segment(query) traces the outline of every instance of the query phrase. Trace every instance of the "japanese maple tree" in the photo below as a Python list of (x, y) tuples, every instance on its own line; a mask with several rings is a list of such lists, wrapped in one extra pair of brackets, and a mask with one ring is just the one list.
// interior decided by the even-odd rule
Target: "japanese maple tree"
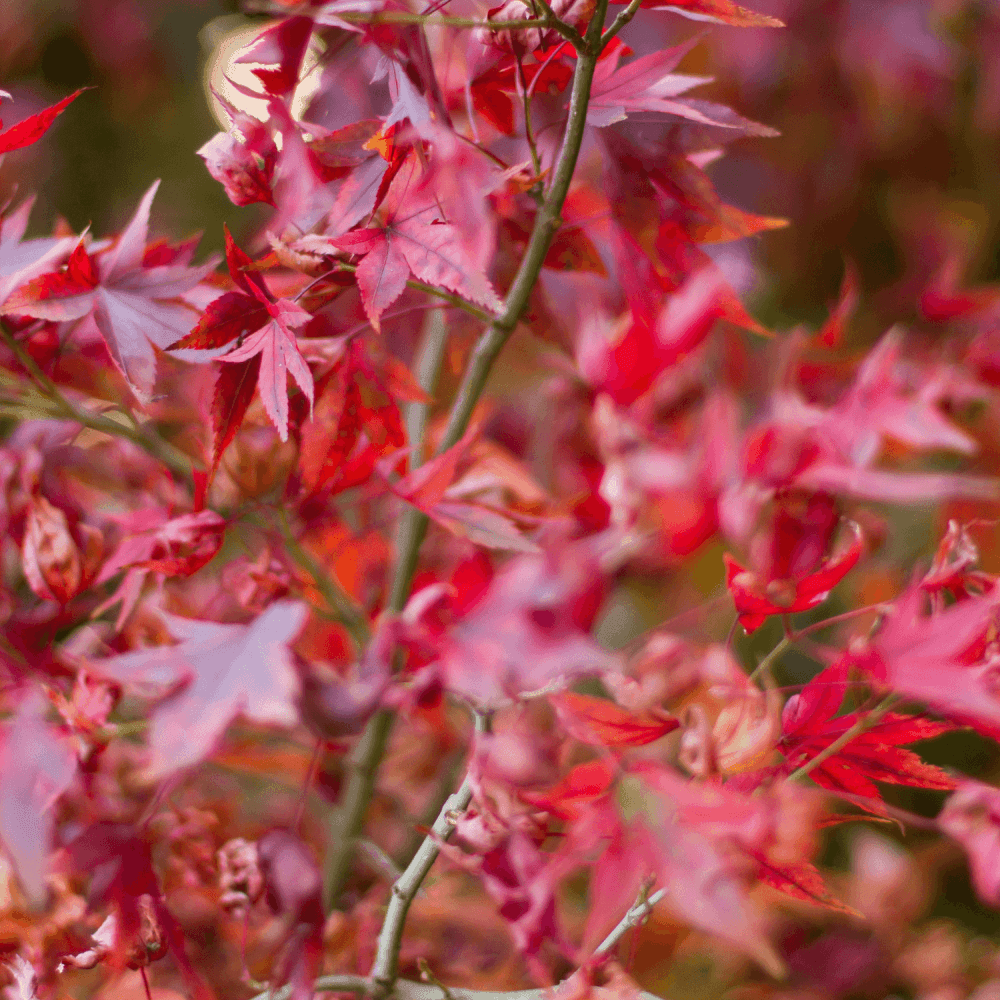
[[(767, 236), (787, 221), (725, 204), (710, 176), (732, 141), (751, 148), (775, 131), (698, 92), (712, 78), (682, 71), (701, 37), (639, 53), (619, 37), (626, 26), (679, 18), (780, 35), (781, 21), (725, 0), (509, 0), (492, 10), (472, 1), (306, 0), (273, 3), (213, 100), (229, 125), (197, 152), (235, 206), (259, 205), (261, 222), (246, 240), (225, 231), (225, 263), (151, 233), (154, 179), (121, 230), (24, 239), (30, 203), (8, 204), (0, 221), (0, 384), (3, 545), (0, 658), (0, 915), (11, 912), (10, 996), (23, 1000), (114, 990), (128, 968), (169, 995), (308, 998), (318, 991), (372, 998), (640, 997), (625, 944), (654, 910), (686, 948), (719, 949), (762, 991), (801, 973), (785, 915), (807, 911), (847, 925), (859, 912), (820, 864), (821, 827), (893, 823), (937, 834), (965, 851), (983, 904), (1000, 907), (1000, 789), (921, 756), (923, 742), (961, 730), (1000, 740), (1000, 582), (979, 559), (976, 536), (1000, 500), (988, 453), (998, 412), (1000, 291), (963, 287), (953, 260), (924, 276), (914, 301), (937, 338), (895, 325), (862, 352), (846, 335), (859, 294), (853, 271), (820, 329), (768, 330), (744, 301), (718, 247)], [(618, 643), (611, 622), (629, 578), (667, 579), (697, 565), (716, 592)], [(876, 575), (892, 512), (948, 502), (982, 514), (951, 520), (930, 563)], [(80, 91), (0, 132), (0, 154), (41, 142)], [(900, 804), (891, 786), (941, 793), (933, 817)], [(446, 953), (440, 913), (458, 914), (460, 943)], [(343, 73), (366, 79), (355, 92), (340, 86)]]

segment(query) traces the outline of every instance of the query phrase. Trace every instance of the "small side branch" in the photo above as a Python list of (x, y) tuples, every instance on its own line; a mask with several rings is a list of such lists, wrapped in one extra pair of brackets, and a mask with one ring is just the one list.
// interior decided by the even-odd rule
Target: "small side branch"
[(632, 0), (618, 15), (601, 37), (601, 45), (602, 49), (631, 21), (639, 9), (641, 5), (642, 0)]
[(150, 434), (138, 425), (131, 426), (101, 415), (93, 414), (76, 405), (63, 395), (56, 384), (44, 374), (33, 359), (11, 333), (5, 324), (0, 323), (0, 334), (27, 372), (38, 391), (51, 405), (49, 415), (54, 418), (68, 419), (92, 430), (127, 440), (140, 448), (165, 465), (172, 472), (190, 483), (192, 476), (192, 460), (181, 451), (158, 436)]
[(812, 771), (841, 750), (857, 737), (876, 724), (890, 709), (899, 700), (899, 696), (893, 693), (888, 695), (868, 713), (857, 721), (839, 737), (831, 743), (815, 756), (788, 775), (786, 780), (791, 781), (801, 780), (809, 775)]
[(610, 952), (629, 929), (638, 925), (651, 913), (654, 906), (666, 896), (666, 889), (661, 889), (646, 898), (639, 901), (629, 910), (618, 924), (594, 950), (594, 955), (602, 955)]
[[(385, 919), (379, 936), (375, 959), (370, 977), (375, 986), (375, 997), (387, 997), (393, 992), (398, 972), (398, 957), (408, 910), (420, 887), (440, 853), (439, 842), (448, 840), (453, 832), (455, 817), (465, 812), (472, 800), (472, 784), (467, 776), (460, 788), (445, 801), (429, 833), (423, 841), (401, 877), (393, 885)], [(483, 732), (488, 726), (488, 717), (476, 715), (476, 732)]]

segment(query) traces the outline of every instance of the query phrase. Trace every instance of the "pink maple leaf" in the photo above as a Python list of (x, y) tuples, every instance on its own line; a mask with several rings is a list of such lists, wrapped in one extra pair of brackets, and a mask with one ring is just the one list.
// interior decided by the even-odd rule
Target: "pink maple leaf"
[(857, 665), (879, 683), (909, 698), (922, 702), (950, 719), (971, 725), (994, 738), (1000, 734), (1000, 698), (997, 694), (997, 674), (1000, 665), (995, 656), (984, 652), (989, 628), (996, 621), (1000, 599), (1000, 590), (995, 587), (983, 595), (967, 598), (935, 614), (925, 615), (927, 595), (916, 585), (901, 596), (890, 611), (882, 628), (870, 641), (852, 647), (845, 657), (849, 664)]
[(13, 718), (0, 733), (0, 772), (4, 776), (0, 788), (0, 839), (29, 898), (36, 902), (44, 899), (48, 855), (52, 829), (50, 810), (56, 799), (69, 785), (77, 770), (77, 759), (72, 749), (44, 719), (44, 699), (37, 693), (24, 699)]
[(686, 103), (673, 99), (695, 87), (710, 82), (712, 78), (673, 73), (680, 60), (700, 41), (697, 37), (679, 45), (635, 59), (623, 66), (618, 65), (624, 47), (616, 38), (608, 47), (598, 62), (593, 81), (587, 115), (589, 125), (601, 127), (624, 120), (630, 111), (656, 111), (688, 118), (706, 124), (716, 124), (713, 120)]
[(290, 300), (280, 299), (274, 302), (262, 299), (270, 318), (266, 324), (246, 338), (243, 344), (219, 359), (229, 363), (247, 362), (260, 354), (260, 364), (257, 385), (265, 410), (277, 430), (282, 442), (288, 439), (288, 403), (287, 374), (291, 376), (308, 398), (311, 409), (314, 401), (314, 386), (312, 374), (298, 346), (294, 330), (307, 324), (312, 318), (310, 313)]
[(239, 715), (262, 724), (290, 726), (298, 719), (295, 705), (299, 682), (287, 647), (305, 621), (306, 609), (302, 604), (284, 601), (275, 603), (249, 624), (230, 624), (166, 616), (168, 630), (181, 640), (180, 644), (130, 652), (90, 663), (91, 672), (139, 690), (165, 698), (153, 713), (149, 739), (151, 776), (160, 777), (196, 763), (211, 753), (230, 722)]
[(1000, 907), (1000, 789), (967, 778), (959, 783), (957, 789), (947, 800), (937, 820), (943, 832), (955, 839), (964, 849), (968, 857), (974, 886), (981, 899), (990, 906)]
[(500, 310), (501, 303), (485, 275), (467, 259), (458, 230), (439, 218), (439, 211), (433, 199), (419, 190), (420, 168), (415, 156), (411, 156), (393, 180), (384, 204), (383, 225), (350, 232), (331, 241), (335, 247), (360, 256), (356, 277), (366, 315), (375, 329), (380, 330), (380, 316), (402, 293), (411, 274), (419, 280), (447, 289), (489, 309)]
[(46, 320), (92, 322), (103, 337), (112, 357), (135, 395), (145, 403), (150, 399), (155, 379), (156, 360), (153, 344), (163, 350), (189, 330), (199, 312), (182, 298), (217, 266), (214, 260), (193, 268), (183, 259), (168, 265), (146, 266), (144, 260), (151, 203), (159, 186), (158, 180), (147, 190), (130, 222), (111, 246), (91, 256), (81, 242), (74, 251), (65, 270), (36, 277), (9, 296), (1, 311), (6, 314), (25, 315)]

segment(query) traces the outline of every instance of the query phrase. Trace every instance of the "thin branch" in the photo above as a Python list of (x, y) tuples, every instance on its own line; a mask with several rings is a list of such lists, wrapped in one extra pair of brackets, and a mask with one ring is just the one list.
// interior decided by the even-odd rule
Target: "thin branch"
[(940, 825), (936, 819), (923, 816), (871, 797), (856, 795), (840, 790), (824, 789), (824, 794), (829, 795), (865, 809), (869, 815), (860, 814), (855, 818), (859, 821), (872, 821), (881, 818), (871, 813), (874, 807), (902, 826), (907, 826), (932, 832), (941, 832)]
[(855, 609), (815, 622), (795, 631), (793, 635), (796, 639), (803, 636), (869, 613), (884, 614), (891, 610), (891, 603), (881, 602)]
[[(370, 989), (370, 983), (364, 976), (348, 975), (333, 975), (320, 977), (314, 982), (313, 987), (315, 991), (320, 992), (324, 991), (346, 993), (353, 993), (360, 996), (368, 993)], [(274, 992), (267, 990), (257, 995), (253, 1000), (288, 1000), (294, 988), (289, 984)]]
[[(441, 311), (434, 311), (427, 316), (423, 335), (414, 364), (414, 374), (418, 384), (430, 397), (435, 392), (443, 363), (448, 337), (447, 325)], [(410, 468), (415, 468), (422, 464), (422, 453), (430, 407), (428, 403), (413, 402), (409, 406), (406, 413), (407, 437), (411, 447)]]
[(584, 39), (574, 27), (561, 20), (546, 0), (530, 0), (543, 9), (545, 18), (550, 24), (551, 28), (556, 31), (579, 51), (585, 47)]
[(771, 667), (792, 643), (792, 639), (786, 634), (772, 650), (765, 656), (747, 678), (752, 681), (769, 671)]
[[(429, 294), (460, 309), (482, 322), (488, 323), (495, 319), (491, 313), (479, 307), (458, 295), (430, 284), (414, 279), (409, 279), (405, 282), (407, 288)], [(342, 261), (337, 261), (337, 266), (330, 272), (320, 276), (324, 278), (337, 271), (352, 273), (356, 272), (357, 265)]]
[(816, 755), (787, 776), (787, 781), (794, 781), (803, 779), (817, 767), (836, 754), (859, 735), (871, 728), (899, 700), (899, 696), (894, 693), (890, 693), (869, 712), (862, 717), (839, 737)]
[(474, 305), (458, 295), (424, 282), (409, 278), (405, 284), (408, 288), (430, 294), (462, 310), (482, 322), (490, 322), (493, 317), (489, 312)]
[[(463, 435), (495, 361), (523, 314), (554, 236), (562, 222), (560, 216), (575, 169), (583, 138), (591, 86), (597, 59), (600, 33), (607, 7), (607, 0), (599, 0), (585, 39), (587, 50), (580, 53), (574, 74), (567, 125), (547, 196), (536, 215), (531, 236), (516, 276), (508, 292), (501, 315), (496, 317), (478, 341), (454, 400), (446, 429), (438, 448), (438, 454), (457, 443)], [(400, 550), (393, 587), (393, 607), (401, 608), (409, 591), (428, 520), (426, 515), (415, 511), (407, 547)]]
[(350, 23), (369, 25), (375, 25), (381, 23), (418, 24), (426, 28), (442, 27), (487, 29), (496, 32), (506, 32), (519, 31), (529, 28), (539, 28), (553, 30), (579, 49), (583, 43), (581, 36), (573, 27), (560, 20), (549, 7), (550, 14), (546, 16), (522, 20), (487, 20), (471, 18), (449, 17), (435, 17), (400, 11), (385, 11), (372, 15), (349, 12), (337, 14), (342, 19)]
[[(376, 989), (376, 996), (387, 996), (393, 991), (398, 971), (398, 957), (407, 914), (412, 902), (440, 852), (439, 842), (449, 840), (454, 828), (455, 818), (467, 809), (472, 799), (472, 784), (467, 776), (460, 788), (446, 800), (428, 834), (401, 877), (394, 884), (383, 925), (379, 937), (371, 977)], [(484, 731), (488, 723), (486, 716), (476, 715), (477, 732)]]
[(301, 821), (323, 747), (323, 741), (318, 738), (312, 752), (302, 787), (291, 829), (296, 832), (300, 831)]
[(403, 848), (396, 857), (401, 869), (411, 861), (423, 840), (422, 830), (429, 829), (458, 781), (464, 761), (464, 754), (455, 752), (442, 763), (440, 778), (411, 831)]
[(601, 37), (601, 45), (602, 49), (629, 23), (637, 12), (641, 5), (642, 0), (631, 0), (627, 7), (622, 10)]
[(610, 952), (629, 929), (641, 923), (651, 912), (654, 906), (666, 896), (666, 889), (660, 889), (645, 899), (638, 902), (629, 910), (618, 924), (597, 947), (594, 951), (594, 955), (600, 955)]
[[(525, 122), (525, 137), (528, 144), (534, 171), (536, 177), (540, 175), (541, 171), (540, 161), (532, 128), (531, 117), (531, 100), (520, 54), (516, 54), (516, 60), (517, 74), (516, 78), (518, 90), (522, 99)], [(541, 198), (540, 192), (537, 198)]]
[(392, 712), (382, 708), (370, 718), (347, 763), (347, 786), (331, 825), (331, 842), (324, 873), (324, 907), (328, 913), (336, 906), (350, 871), (356, 843), (362, 829), (364, 818), (376, 784), (378, 767), (384, 754), (394, 717)]
[[(446, 989), (441, 986), (400, 979), (396, 981), (392, 994), (398, 1000), (450, 1000), (468, 1000), (544, 1000), (552, 994), (549, 989), (539, 988), (504, 992), (498, 991), (476, 990), (452, 987)], [(313, 982), (314, 992), (353, 993), (359, 996), (374, 995), (375, 985), (370, 980), (360, 976), (343, 974), (320, 977)], [(273, 992), (265, 991), (252, 998), (252, 1000), (289, 1000), (293, 989), (290, 985)], [(653, 994), (642, 991), (637, 995), (643, 1000), (661, 1000)]]
[(32, 379), (39, 391), (52, 405), (52, 417), (63, 417), (92, 430), (125, 439), (136, 445), (169, 468), (172, 472), (190, 481), (192, 474), (192, 461), (186, 454), (161, 438), (147, 433), (138, 425), (130, 426), (100, 415), (92, 414), (72, 403), (44, 373), (4, 324), (0, 323), (0, 334)]
[[(324, 873), (324, 905), (328, 911), (336, 906), (350, 871), (355, 845), (361, 833), (365, 814), (374, 791), (379, 764), (384, 754), (393, 723), (393, 712), (383, 708), (370, 718), (360, 739), (349, 759), (347, 784), (340, 807), (334, 817), (331, 833), (331, 845)], [(418, 383), (425, 392), (432, 394), (436, 387), (447, 341), (447, 326), (442, 317), (432, 314), (425, 328), (424, 339), (419, 349), (415, 372)], [(409, 439), (412, 446), (411, 467), (419, 466), (422, 456), (422, 446), (430, 404), (413, 403), (407, 413)], [(412, 542), (413, 532), (425, 530), (415, 523), (414, 514), (420, 513), (409, 507), (402, 515), (398, 526), (397, 549), (404, 552)], [(389, 611), (400, 611), (405, 603), (408, 592), (398, 594), (394, 588), (389, 601)]]
[[(552, 240), (561, 223), (560, 215), (572, 180), (583, 139), (590, 92), (608, 0), (599, 0), (585, 37), (586, 49), (579, 54), (573, 79), (568, 121), (548, 193), (535, 218), (532, 234), (500, 316), (494, 318), (476, 345), (453, 404), (438, 454), (455, 444), (463, 435), (495, 361), (524, 312)], [(354, 841), (360, 832), (392, 724), (392, 714), (384, 709), (373, 716), (352, 755), (352, 770), (336, 831), (337, 835), (325, 875), (324, 899), (328, 908), (335, 904), (349, 872)], [(398, 613), (406, 603), (428, 521), (427, 516), (413, 509), (402, 518), (396, 567), (387, 609)], [(395, 955), (383, 971), (395, 977)], [(424, 856), (422, 846), (412, 863)]]

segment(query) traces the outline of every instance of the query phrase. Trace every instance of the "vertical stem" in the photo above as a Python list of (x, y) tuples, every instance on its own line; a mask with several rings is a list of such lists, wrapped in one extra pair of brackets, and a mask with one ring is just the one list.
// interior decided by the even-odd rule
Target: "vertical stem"
[[(400, 612), (405, 605), (416, 564), (416, 560), (426, 532), (427, 518), (414, 508), (407, 506), (400, 519), (397, 535), (397, 550), (400, 554), (388, 603), (389, 611)], [(416, 362), (416, 374), (419, 385), (429, 394), (433, 393), (439, 377), (447, 342), (447, 332), (443, 311), (434, 311), (430, 316)], [(412, 403), (407, 414), (407, 427), (411, 450), (410, 468), (417, 468), (422, 462), (422, 451), (429, 409), (427, 404)]]
[[(324, 903), (327, 911), (336, 906), (350, 871), (356, 841), (361, 832), (365, 813), (374, 792), (378, 769), (392, 729), (393, 712), (383, 709), (373, 715), (349, 758), (347, 784), (340, 807), (335, 814), (332, 826), (332, 842), (324, 875)], [(415, 373), (418, 383), (428, 395), (433, 394), (439, 376), (447, 341), (447, 328), (442, 310), (435, 310), (429, 316), (415, 363)], [(406, 415), (408, 434), (412, 449), (411, 468), (421, 465), (422, 450), (430, 404), (412, 402)], [(426, 526), (413, 525), (414, 509), (408, 508), (401, 517), (398, 530), (397, 545), (400, 551), (418, 550)], [(399, 611), (406, 602), (407, 591), (396, 592), (395, 584), (388, 604), (391, 611)], [(419, 531), (420, 539), (414, 539), (413, 531)]]
[[(438, 454), (457, 443), (464, 433), (496, 359), (523, 314), (553, 238), (562, 221), (560, 216), (571, 183), (584, 136), (592, 80), (602, 45), (601, 36), (609, 0), (598, 0), (577, 58), (567, 122), (549, 190), (536, 215), (529, 241), (501, 313), (480, 336), (453, 403), (444, 436), (438, 447)], [(384, 710), (372, 717), (354, 752), (343, 807), (335, 827), (335, 840), (327, 867), (324, 896), (327, 907), (335, 906), (349, 871), (355, 841), (360, 832), (392, 724), (392, 714)], [(415, 509), (406, 513), (400, 526), (399, 547), (389, 606), (390, 610), (401, 611), (408, 596), (429, 519)]]
[[(453, 403), (445, 433), (438, 449), (438, 454), (457, 443), (466, 430), (475, 405), (481, 395), (494, 362), (509, 338), (525, 309), (556, 231), (562, 223), (560, 216), (574, 173), (584, 134), (591, 85), (601, 44), (601, 31), (607, 8), (607, 0), (600, 0), (584, 39), (585, 46), (578, 54), (571, 92), (569, 116), (549, 190), (535, 218), (531, 236), (516, 276), (508, 292), (502, 313), (490, 324), (477, 343)], [(393, 588), (393, 596), (408, 594), (428, 519), (426, 515), (415, 511), (407, 547), (400, 550)]]

